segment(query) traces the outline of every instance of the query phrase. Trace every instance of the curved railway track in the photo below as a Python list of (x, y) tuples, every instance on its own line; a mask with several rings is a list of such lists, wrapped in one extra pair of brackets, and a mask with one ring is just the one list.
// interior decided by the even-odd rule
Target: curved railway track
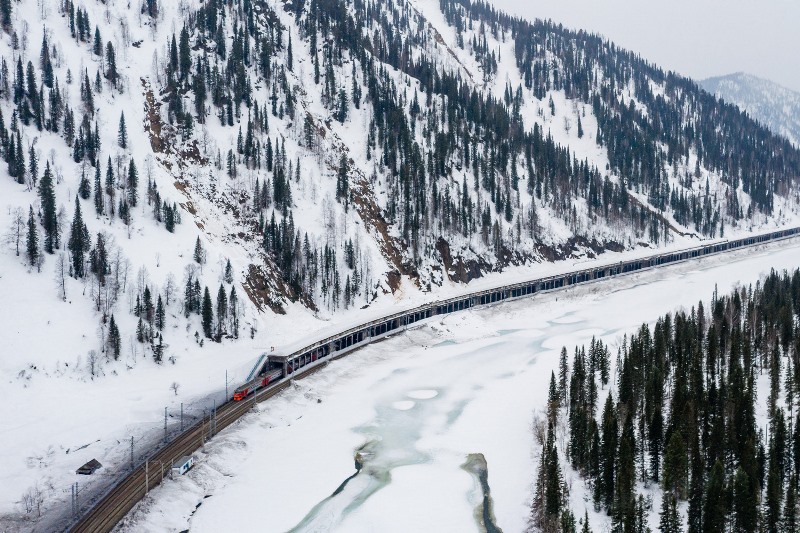
[[(557, 275), (470, 293), (459, 297), (429, 303), (417, 308), (382, 317), (311, 344), (285, 357), (284, 376), (291, 374), (291, 379), (300, 379), (320, 369), (327, 360), (342, 357), (361, 346), (374, 342), (432, 316), (446, 314), (464, 309), (533, 295), (539, 292), (564, 289), (574, 284), (603, 279), (693, 259), (794, 237), (800, 235), (800, 228), (792, 228), (735, 240), (703, 244), (693, 248), (663, 253), (604, 266), (576, 270)], [(76, 533), (104, 533), (112, 530), (143, 497), (169, 474), (174, 461), (183, 456), (190, 455), (203, 446), (205, 442), (240, 418), (258, 403), (266, 400), (288, 387), (292, 381), (285, 378), (256, 392), (242, 401), (228, 401), (217, 408), (215, 413), (205, 416), (151, 455), (101, 496), (90, 502), (91, 508), (66, 530)], [(310, 355), (319, 351), (321, 347), (329, 347), (331, 355), (323, 360)], [(150, 464), (160, 465), (151, 469)]]

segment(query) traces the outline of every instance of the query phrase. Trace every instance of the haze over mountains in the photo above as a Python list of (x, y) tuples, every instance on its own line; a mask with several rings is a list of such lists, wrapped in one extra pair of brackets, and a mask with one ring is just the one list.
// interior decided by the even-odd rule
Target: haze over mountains
[(740, 72), (724, 76), (709, 78), (699, 82), (702, 87), (716, 96), (736, 105), (777, 134), (786, 137), (796, 146), (800, 146), (800, 93), (783, 87), (773, 82)]

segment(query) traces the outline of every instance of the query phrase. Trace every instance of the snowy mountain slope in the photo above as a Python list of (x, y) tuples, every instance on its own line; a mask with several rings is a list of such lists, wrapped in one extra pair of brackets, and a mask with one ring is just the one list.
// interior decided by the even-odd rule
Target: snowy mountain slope
[(783, 87), (773, 82), (740, 72), (723, 76), (709, 78), (699, 82), (700, 86), (716, 96), (736, 105), (777, 134), (783, 136), (796, 146), (800, 146), (800, 93)]
[[(7, 239), (0, 255), (0, 290), (10, 304), (0, 308), (1, 376), (11, 394), (0, 428), (23, 443), (8, 453), (0, 498), (0, 512), (17, 519), (27, 487), (46, 487), (48, 502), (64, 501), (64, 486), (78, 463), (96, 457), (109, 466), (124, 463), (131, 432), (144, 443), (157, 440), (163, 406), (175, 413), (183, 401), (196, 412), (223, 398), (225, 370), (231, 380), (261, 350), (290, 343), (320, 329), (465, 289), (463, 284), (499, 281), (498, 272), (521, 277), (550, 268), (549, 260), (589, 258), (608, 250), (627, 252), (796, 223), (799, 219), (795, 185), (800, 156), (739, 112), (701, 94), (685, 80), (671, 78), (642, 60), (594, 37), (544, 25), (531, 26), (466, 2), (419, 0), (369, 3), (358, 0), (162, 2), (24, 0), (0, 5), (0, 154), (6, 164), (0, 184), (0, 227)], [(51, 194), (42, 184), (48, 164), (54, 182)], [(39, 237), (29, 256), (29, 227)], [(124, 111), (126, 139), (118, 138)], [(75, 224), (78, 203), (83, 224)]]

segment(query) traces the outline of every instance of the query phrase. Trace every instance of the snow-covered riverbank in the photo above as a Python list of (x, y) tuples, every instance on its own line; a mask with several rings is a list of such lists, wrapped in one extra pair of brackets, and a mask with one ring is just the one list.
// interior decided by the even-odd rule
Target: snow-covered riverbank
[[(716, 284), (721, 293), (739, 282), (752, 283), (771, 268), (788, 269), (800, 266), (800, 242), (672, 267), (479, 310), (457, 313), (353, 354), (302, 381), (208, 444), (191, 474), (155, 490), (127, 522), (136, 530), (163, 531), (188, 528), (194, 531), (240, 530), (256, 524), (263, 531), (464, 531), (477, 530), (474, 514), (484, 495), (474, 478), (461, 467), (471, 452), (485, 455), (497, 523), (506, 533), (523, 530), (538, 453), (531, 432), (532, 414), (545, 404), (550, 373), (557, 368), (559, 350), (600, 337), (614, 350), (624, 334), (670, 310), (709, 299)], [(567, 472), (567, 482), (572, 484), (572, 506), (578, 516), (584, 515), (582, 482)], [(355, 473), (354, 456), (360, 450), (366, 466), (342, 488), (341, 484)], [(601, 527), (602, 515), (592, 515), (593, 524)]]

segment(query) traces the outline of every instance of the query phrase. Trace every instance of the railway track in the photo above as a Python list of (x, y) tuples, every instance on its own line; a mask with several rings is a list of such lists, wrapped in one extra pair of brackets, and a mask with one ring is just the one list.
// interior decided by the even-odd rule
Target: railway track
[[(112, 530), (149, 491), (159, 485), (170, 472), (175, 459), (191, 454), (203, 446), (206, 441), (238, 420), (258, 403), (267, 400), (290, 386), (292, 379), (300, 379), (322, 368), (325, 362), (321, 360), (305, 368), (299, 368), (291, 374), (291, 379), (283, 379), (258, 391), (243, 401), (227, 401), (213, 413), (205, 416), (154, 453), (101, 496), (90, 502), (93, 507), (65, 530), (74, 533), (105, 533)], [(422, 307), (379, 319), (318, 342), (295, 353), (291, 357), (328, 343), (333, 344), (358, 331), (368, 331), (371, 326), (388, 320), (400, 327), (400, 318), (434, 309), (423, 318), (452, 312), (477, 305), (485, 305), (505, 300), (525, 297), (540, 291), (558, 290), (576, 284), (668, 265), (693, 259), (800, 236), (800, 228), (793, 228), (762, 235), (748, 237), (735, 241), (707, 244), (689, 249), (658, 254), (640, 259), (635, 259), (604, 267), (594, 267), (589, 270), (577, 270), (557, 275), (468, 294), (459, 298), (429, 303)], [(332, 353), (329, 359), (344, 357), (351, 351), (395, 332), (396, 329), (369, 335)], [(542, 287), (532, 292), (522, 290), (523, 286), (531, 287), (538, 284)], [(454, 300), (468, 302), (466, 307), (452, 305)], [(412, 322), (406, 321), (403, 325), (407, 328)], [(159, 465), (157, 469), (149, 465)]]
[[(255, 404), (266, 400), (290, 386), (291, 380), (285, 380), (262, 390), (245, 401), (237, 402), (228, 401), (217, 409), (216, 413), (205, 416), (155, 453), (145, 463), (138, 466), (108, 492), (76, 523), (67, 530), (74, 533), (97, 533), (111, 531), (144, 496), (170, 475), (171, 467), (175, 460), (186, 455), (190, 455), (201, 447), (216, 434), (228, 427), (253, 408)], [(300, 379), (322, 368), (318, 366), (300, 372), (292, 379)]]

